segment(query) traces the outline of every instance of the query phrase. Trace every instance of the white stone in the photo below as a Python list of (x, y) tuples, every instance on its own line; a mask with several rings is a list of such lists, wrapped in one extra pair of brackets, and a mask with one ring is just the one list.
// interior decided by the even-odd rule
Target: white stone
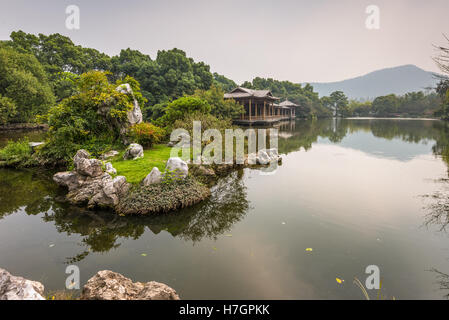
[(162, 180), (162, 175), (160, 171), (157, 167), (154, 167), (151, 171), (145, 178), (143, 181), (143, 185), (146, 186), (148, 186), (152, 184), (160, 183)]
[(168, 172), (173, 173), (175, 177), (180, 178), (185, 178), (188, 174), (188, 167), (187, 163), (178, 157), (172, 157), (174, 158), (169, 158), (166, 164), (166, 173)]
[(45, 300), (43, 296), (44, 291), (44, 287), (42, 283), (35, 281), (28, 280), (24, 278), (16, 276), (11, 275), (8, 271), (0, 268), (0, 300)]
[(116, 90), (121, 93), (123, 93), (129, 95), (133, 98), (133, 109), (127, 112), (128, 120), (128, 124), (131, 126), (135, 124), (137, 124), (142, 123), (143, 119), (143, 116), (141, 110), (137, 101), (134, 96), (131, 86), (127, 83), (117, 86)]
[(108, 162), (105, 165), (105, 171), (110, 174), (114, 175), (118, 174), (117, 173), (116, 169), (112, 166), (112, 163)]
[(143, 158), (144, 154), (143, 151), (143, 147), (139, 144), (135, 143), (131, 143), (127, 148), (123, 158), (126, 160), (127, 159), (132, 159), (134, 160), (139, 158)]
[(258, 152), (257, 161), (259, 164), (264, 165), (268, 164), (270, 161), (271, 160), (266, 150), (259, 150)]

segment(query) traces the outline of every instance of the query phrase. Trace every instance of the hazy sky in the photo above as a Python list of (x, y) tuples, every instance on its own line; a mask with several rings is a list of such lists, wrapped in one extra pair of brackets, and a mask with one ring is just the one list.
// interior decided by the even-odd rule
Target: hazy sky
[[(211, 71), (226, 75), (239, 83), (257, 76), (297, 82), (334, 81), (361, 75), (377, 69), (407, 64), (413, 64), (430, 71), (438, 71), (431, 57), (436, 54), (433, 44), (445, 44), (443, 33), (449, 35), (449, 0), (284, 0), (217, 1), (211, 0), (98, 0), (92, 1), (38, 0), (0, 0), (0, 40), (9, 39), (10, 32), (19, 29), (29, 33), (60, 33), (68, 36), (77, 44), (94, 48), (111, 55), (118, 54), (121, 48), (137, 49), (154, 57), (159, 49), (181, 48), (196, 60), (204, 61), (211, 66)], [(68, 30), (65, 26), (66, 15), (65, 10), (70, 3), (80, 7), (80, 30)], [(364, 26), (368, 15), (365, 11), (368, 5), (377, 5), (380, 10), (380, 30), (369, 30)]]

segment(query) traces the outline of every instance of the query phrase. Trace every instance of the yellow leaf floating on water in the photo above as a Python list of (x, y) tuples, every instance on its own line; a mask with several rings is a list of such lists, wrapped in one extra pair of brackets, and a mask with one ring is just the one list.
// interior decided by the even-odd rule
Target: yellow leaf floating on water
[(305, 251), (310, 252), (314, 251), (313, 250), (312, 248), (306, 248)]
[(345, 281), (343, 279), (337, 278), (336, 277), (336, 281), (340, 284), (341, 284)]
[(215, 247), (213, 247), (213, 250), (216, 251), (218, 249)]
[(148, 255), (146, 253), (142, 253), (142, 254), (140, 255), (144, 257)]

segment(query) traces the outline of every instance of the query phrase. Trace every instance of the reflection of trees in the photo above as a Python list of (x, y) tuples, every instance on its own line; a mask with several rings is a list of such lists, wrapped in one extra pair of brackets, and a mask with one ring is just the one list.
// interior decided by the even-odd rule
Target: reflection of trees
[(435, 273), (438, 286), (439, 285), (440, 290), (445, 292), (445, 294), (443, 296), (444, 299), (449, 299), (449, 275), (439, 271), (436, 269), (434, 268), (430, 270), (431, 272)]
[(58, 192), (58, 188), (51, 179), (51, 175), (47, 171), (29, 170), (0, 169), (0, 219), (4, 216), (13, 213), (22, 208), (27, 214), (32, 215), (47, 211), (51, 208), (53, 202), (52, 197)]
[(58, 232), (70, 234), (79, 234), (82, 238), (82, 245), (86, 247), (84, 251), (74, 257), (68, 258), (68, 263), (73, 263), (82, 260), (91, 252), (106, 252), (120, 246), (119, 239), (123, 238), (138, 239), (145, 231), (147, 226), (155, 235), (164, 230), (176, 237), (195, 242), (205, 237), (214, 238), (223, 233), (229, 231), (234, 224), (243, 218), (247, 211), (249, 206), (246, 196), (246, 191), (241, 176), (241, 172), (235, 172), (230, 175), (221, 179), (213, 188), (211, 198), (193, 207), (171, 213), (158, 216), (130, 217), (121, 217), (111, 212), (91, 211), (76, 207), (66, 205), (62, 205), (46, 213), (43, 218), (46, 222), (54, 222)]
[[(429, 140), (433, 140), (437, 141), (436, 148), (440, 148), (438, 142), (442, 140), (445, 147), (449, 145), (449, 131), (447, 124), (440, 121), (423, 121), (384, 119), (323, 119), (315, 121), (297, 121), (295, 126), (280, 126), (279, 145), (279, 152), (285, 154), (299, 150), (303, 147), (306, 151), (311, 148), (313, 143), (317, 141), (319, 137), (324, 138), (328, 138), (331, 142), (336, 143), (341, 142), (348, 133), (352, 133), (360, 131), (367, 132), (371, 132), (375, 137), (382, 138), (389, 140), (396, 139), (411, 143), (421, 143)], [(449, 159), (449, 151), (446, 158)]]

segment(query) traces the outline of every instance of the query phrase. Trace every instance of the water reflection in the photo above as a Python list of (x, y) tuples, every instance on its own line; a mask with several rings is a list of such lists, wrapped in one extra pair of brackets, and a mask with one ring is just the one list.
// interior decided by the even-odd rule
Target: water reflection
[[(109, 212), (83, 210), (59, 201), (64, 192), (51, 181), (51, 172), (0, 169), (0, 225), (6, 245), (0, 247), (0, 254), (13, 270), (27, 264), (40, 266), (41, 270), (49, 270), (58, 263), (78, 263), (93, 272), (105, 266), (124, 271), (143, 280), (155, 279), (160, 280), (181, 279), (175, 286), (189, 293), (186, 297), (248, 298), (262, 296), (268, 284), (272, 284), (272, 297), (354, 298), (359, 296), (358, 288), (335, 286), (335, 276), (345, 277), (348, 282), (369, 263), (377, 263), (385, 268), (385, 286), (391, 296), (402, 298), (420, 298), (435, 297), (435, 281), (447, 298), (447, 257), (439, 251), (447, 239), (438, 232), (436, 240), (425, 228), (417, 229), (423, 222), (444, 232), (449, 224), (447, 175), (440, 159), (449, 164), (449, 129), (448, 124), (438, 121), (364, 120), (328, 119), (330, 120), (285, 122), (280, 124), (279, 147), (285, 163), (276, 175), (259, 177), (255, 171), (238, 171), (223, 179), (215, 186), (210, 199), (191, 208), (165, 215), (150, 217), (121, 217)], [(418, 194), (433, 192), (436, 178), (443, 188), (438, 198), (431, 194), (427, 198), (432, 205), (424, 218)], [(18, 232), (25, 223), (36, 230), (25, 229), (28, 234)], [(306, 247), (314, 247), (313, 254), (303, 253)], [(193, 259), (199, 268), (188, 268)], [(435, 276), (425, 271), (434, 266)], [(59, 235), (55, 231), (46, 238), (44, 233), (55, 229)], [(148, 252), (148, 257), (141, 259), (141, 252)], [(48, 246), (49, 242), (57, 244), (51, 250)], [(410, 278), (402, 277), (405, 271)], [(232, 237), (220, 237), (232, 233)]]
[(106, 252), (119, 246), (119, 238), (137, 239), (144, 234), (146, 227), (156, 234), (164, 230), (172, 235), (194, 243), (206, 238), (214, 239), (219, 235), (229, 231), (234, 224), (243, 218), (249, 208), (249, 204), (246, 198), (246, 188), (242, 181), (243, 171), (235, 172), (220, 180), (212, 189), (212, 196), (207, 200), (193, 207), (166, 215), (142, 217), (122, 217), (110, 212), (88, 210), (62, 203), (61, 190), (55, 187), (49, 172), (40, 172), (9, 170), (1, 169), (0, 174), (0, 192), (1, 196), (0, 219), (7, 215), (17, 212), (21, 209), (28, 215), (43, 213), (42, 219), (46, 222), (53, 222), (59, 233), (78, 234), (82, 236), (82, 245), (86, 248), (83, 252), (67, 259), (67, 263), (74, 263), (82, 260), (91, 252)]

